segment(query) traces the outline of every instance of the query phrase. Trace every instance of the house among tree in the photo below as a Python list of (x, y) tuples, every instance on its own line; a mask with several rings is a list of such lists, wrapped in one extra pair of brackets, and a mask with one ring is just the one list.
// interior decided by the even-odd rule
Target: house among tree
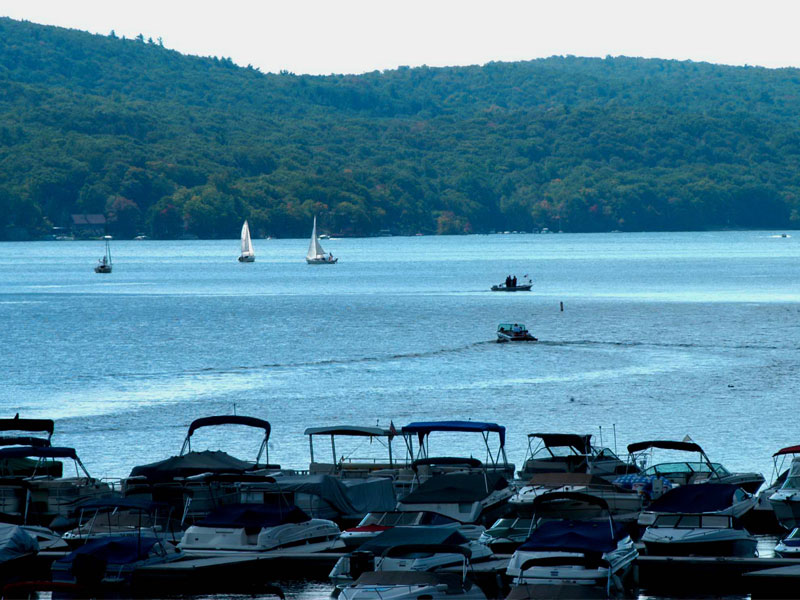
[(97, 237), (105, 235), (106, 231), (106, 219), (104, 215), (100, 214), (71, 214), (72, 226), (72, 232), (75, 237)]

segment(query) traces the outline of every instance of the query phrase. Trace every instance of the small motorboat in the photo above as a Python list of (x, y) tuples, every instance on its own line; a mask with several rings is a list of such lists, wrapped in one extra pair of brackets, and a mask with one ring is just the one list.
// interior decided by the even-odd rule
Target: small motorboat
[(234, 504), (224, 505), (214, 510), (204, 519), (189, 527), (184, 534), (179, 546), (187, 554), (207, 556), (216, 556), (243, 553), (258, 553), (296, 545), (335, 541), (340, 533), (339, 527), (330, 520), (312, 518), (295, 506), (279, 502), (268, 504)]
[(414, 544), (393, 547), (384, 552), (383, 557), (385, 563), (398, 563), (409, 562), (406, 556), (418, 556), (423, 553), (433, 557), (442, 554), (448, 556), (460, 558), (461, 573), (444, 573), (398, 567), (383, 568), (373, 571), (365, 571), (352, 583), (342, 588), (338, 597), (344, 600), (403, 600), (440, 599), (454, 597), (478, 600), (485, 600), (486, 596), (482, 590), (468, 579), (467, 575), (472, 555), (469, 549), (459, 546), (450, 546), (444, 545), (434, 546)]
[(528, 437), (528, 448), (522, 468), (517, 475), (522, 479), (541, 474), (560, 473), (588, 473), (612, 481), (621, 474), (632, 472), (626, 463), (619, 458), (611, 449), (592, 445), (590, 434), (550, 433), (530, 433)]
[(652, 502), (641, 513), (638, 520), (639, 526), (648, 526), (653, 524), (661, 514), (692, 514), (723, 515), (736, 518), (740, 518), (752, 509), (756, 501), (755, 497), (735, 484), (715, 483), (705, 483), (697, 485), (684, 485), (676, 487), (668, 491)]
[(754, 557), (756, 553), (757, 541), (738, 521), (729, 515), (694, 513), (681, 513), (679, 514), (659, 514), (653, 523), (645, 531), (641, 540), (645, 545), (648, 555), (661, 556), (697, 556)]
[(500, 284), (498, 285), (494, 285), (491, 287), (491, 291), (500, 292), (531, 291), (532, 284), (526, 284), (514, 286), (507, 286), (504, 284)]
[(167, 563), (183, 558), (183, 553), (171, 544), (153, 536), (110, 536), (89, 541), (64, 557), (54, 562), (51, 569), (53, 581), (60, 582), (76, 583), (87, 589), (92, 589), (102, 586), (131, 585), (135, 570), (143, 567)]
[(775, 553), (782, 558), (796, 558), (800, 557), (800, 528), (794, 528), (788, 535), (779, 541), (775, 548)]
[(538, 341), (538, 339), (529, 333), (525, 325), (520, 323), (502, 323), (498, 325), (497, 332), (497, 341), (501, 343), (506, 342), (531, 341)]
[[(508, 598), (559, 598), (588, 598), (591, 591), (597, 591), (603, 598), (616, 597), (636, 588), (638, 583), (634, 564), (639, 554), (624, 526), (614, 520), (609, 512), (607, 521), (586, 521), (578, 520), (538, 521), (529, 538), (512, 555), (506, 573), (516, 581)], [(537, 507), (552, 501), (571, 500), (595, 504), (607, 511), (607, 504), (600, 498), (573, 492), (557, 492), (540, 496), (537, 500)]]
[[(776, 517), (780, 524), (787, 529), (793, 529), (800, 526), (800, 457), (795, 457), (790, 464), (788, 472), (781, 486), (769, 496), (769, 501)], [(788, 450), (800, 450), (800, 447), (793, 447)]]
[(366, 515), (357, 526), (343, 531), (339, 539), (350, 549), (355, 549), (383, 532), (398, 526), (419, 527), (442, 527), (457, 530), (468, 539), (475, 540), (481, 536), (486, 528), (481, 525), (462, 522), (447, 516), (431, 511), (394, 511), (371, 512)]

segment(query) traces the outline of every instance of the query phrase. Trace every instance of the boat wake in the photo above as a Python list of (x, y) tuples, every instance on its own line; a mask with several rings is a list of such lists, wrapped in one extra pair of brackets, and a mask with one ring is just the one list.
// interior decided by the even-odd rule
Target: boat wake
[(800, 348), (793, 345), (783, 347), (781, 346), (757, 344), (737, 344), (731, 345), (715, 344), (681, 343), (677, 342), (673, 343), (643, 342), (631, 341), (587, 340), (574, 340), (554, 341), (540, 340), (537, 345), (554, 346), (589, 346), (634, 347), (677, 348), (689, 348), (727, 350), (777, 350), (789, 348)]

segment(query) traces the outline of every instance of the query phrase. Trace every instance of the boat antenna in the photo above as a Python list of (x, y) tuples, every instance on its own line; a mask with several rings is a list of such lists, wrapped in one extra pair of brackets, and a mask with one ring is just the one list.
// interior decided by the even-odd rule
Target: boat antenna
[(600, 445), (602, 448), (603, 444), (603, 437), (602, 426), (599, 426), (600, 441)]
[(617, 441), (616, 428), (616, 424), (614, 423), (611, 425), (613, 426), (614, 444), (614, 450), (615, 454), (618, 454), (617, 449)]
[(235, 417), (236, 413), (236, 403), (233, 403), (233, 414)]

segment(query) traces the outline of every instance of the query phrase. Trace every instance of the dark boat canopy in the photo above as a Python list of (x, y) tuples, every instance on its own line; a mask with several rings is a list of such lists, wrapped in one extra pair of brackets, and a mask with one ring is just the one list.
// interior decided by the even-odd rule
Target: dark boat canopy
[(385, 549), (382, 554), (382, 557), (399, 557), (414, 553), (436, 553), (461, 554), (467, 558), (471, 558), (471, 549), (455, 544), (424, 544), (416, 543), (414, 544), (403, 544), (390, 547)]
[(306, 428), (304, 435), (339, 435), (354, 436), (377, 437), (388, 437), (392, 435), (390, 430), (377, 427), (366, 427), (358, 426), (339, 425), (335, 426)]
[(529, 438), (535, 437), (541, 439), (546, 447), (572, 447), (576, 449), (582, 454), (591, 454), (591, 434), (584, 435), (555, 433), (533, 433), (528, 435)]
[(425, 458), (417, 459), (411, 462), (410, 467), (416, 472), (419, 466), (424, 465), (436, 466), (439, 465), (452, 465), (450, 466), (463, 465), (472, 468), (479, 468), (484, 464), (479, 460), (474, 458), (454, 457), (433, 457), (431, 458)]
[(533, 507), (537, 508), (543, 504), (554, 501), (567, 499), (574, 500), (598, 506), (606, 510), (609, 508), (606, 500), (598, 496), (577, 492), (553, 492), (540, 495), (534, 498)]
[(400, 499), (401, 504), (417, 504), (478, 502), (489, 496), (492, 492), (506, 488), (508, 484), (502, 475), (492, 472), (476, 472), (474, 473), (455, 473), (436, 476), (429, 479), (420, 485), (417, 489)]
[(698, 444), (691, 442), (683, 442), (664, 440), (655, 440), (653, 441), (646, 441), (629, 444), (627, 447), (629, 454), (652, 448), (682, 451), (703, 453), (702, 449)]
[(376, 555), (380, 555), (388, 548), (404, 545), (432, 545), (437, 544), (458, 545), (465, 544), (469, 541), (461, 532), (450, 527), (408, 526), (396, 526), (382, 532), (375, 537), (360, 546), (358, 550), (369, 551)]
[(147, 536), (112, 536), (98, 538), (87, 542), (58, 562), (64, 562), (72, 565), (78, 556), (87, 555), (100, 559), (108, 565), (125, 565), (133, 563), (147, 557), (151, 549), (158, 541), (157, 537)]
[(434, 431), (449, 432), (494, 432), (499, 434), (501, 448), (505, 443), (505, 437), (506, 427), (494, 423), (471, 421), (436, 421), (434, 422), (415, 422), (403, 427), (401, 432), (410, 434), (417, 433), (420, 439)]
[(197, 419), (191, 423), (186, 437), (191, 437), (194, 432), (203, 427), (232, 424), (264, 429), (266, 438), (269, 437), (271, 429), (270, 423), (265, 420), (253, 417), (232, 415), (215, 416), (205, 417)]
[(13, 437), (0, 437), (0, 446), (30, 446), (45, 447), (50, 446), (50, 442), (48, 439), (44, 438), (28, 436), (17, 436)]
[(77, 461), (78, 459), (75, 449), (64, 447), (34, 446), (22, 446), (20, 447), (14, 447), (0, 448), (0, 459), (15, 458), (70, 458)]
[(110, 496), (102, 496), (104, 497), (94, 498), (80, 504), (75, 509), (76, 513), (82, 510), (108, 510), (119, 509), (140, 510), (146, 512), (151, 512), (157, 509), (168, 509), (169, 505), (162, 502), (158, 502), (132, 497)]
[(223, 505), (213, 510), (203, 519), (194, 524), (203, 527), (238, 528), (243, 528), (247, 530), (259, 530), (265, 527), (272, 527), (285, 524), (306, 522), (311, 519), (304, 511), (293, 505), (273, 503), (267, 504), (252, 504), (237, 504)]
[(608, 552), (616, 549), (618, 541), (628, 535), (623, 524), (598, 521), (580, 521), (562, 520), (560, 521), (547, 521), (540, 524), (532, 533), (528, 540), (519, 547), (518, 551), (555, 551), (566, 552), (599, 553)]
[(45, 432), (52, 436), (54, 429), (54, 421), (49, 419), (27, 419), (13, 418), (11, 419), (0, 419), (0, 431), (17, 431), (40, 432)]
[(153, 482), (167, 482), (179, 477), (187, 477), (207, 473), (242, 473), (253, 468), (253, 464), (237, 459), (222, 451), (203, 451), (201, 452), (192, 452), (179, 456), (174, 456), (158, 462), (137, 466), (132, 469), (129, 477), (144, 477)]
[(741, 488), (735, 484), (703, 483), (692, 485), (684, 485), (671, 489), (650, 504), (647, 510), (655, 512), (670, 513), (709, 513), (726, 509), (733, 505), (735, 492)]
[(794, 454), (800, 454), (800, 445), (796, 445), (788, 447), (782, 449), (773, 454), (773, 458), (781, 455)]

